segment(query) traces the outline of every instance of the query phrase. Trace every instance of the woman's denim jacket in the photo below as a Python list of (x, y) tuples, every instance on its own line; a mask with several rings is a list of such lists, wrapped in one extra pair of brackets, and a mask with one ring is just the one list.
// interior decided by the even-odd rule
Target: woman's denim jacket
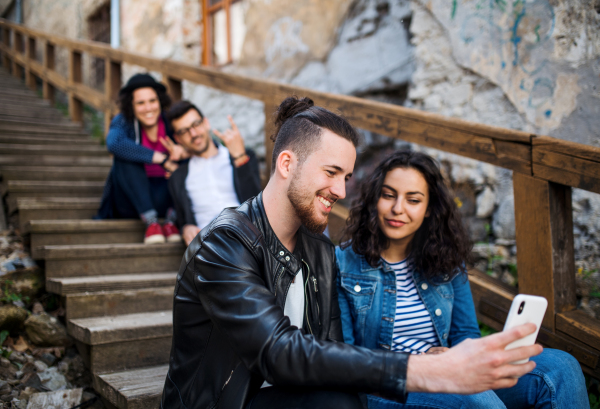
[[(371, 267), (363, 256), (358, 255), (349, 247), (343, 250), (338, 247), (336, 251), (337, 264), (339, 271), (337, 283), (344, 339), (346, 343), (362, 346), (372, 349), (391, 349), (396, 305), (396, 274), (385, 262), (379, 267)], [(479, 338), (480, 334), (468, 279), (465, 274), (460, 274), (452, 279), (441, 277), (440, 282), (435, 285), (422, 277), (420, 273), (414, 271), (413, 276), (417, 290), (432, 320), (440, 345), (446, 347), (451, 347), (468, 338)]]

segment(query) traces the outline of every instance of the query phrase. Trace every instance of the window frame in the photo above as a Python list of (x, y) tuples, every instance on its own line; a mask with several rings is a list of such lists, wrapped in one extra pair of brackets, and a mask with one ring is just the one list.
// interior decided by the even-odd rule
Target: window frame
[[(232, 55), (231, 34), (231, 15), (230, 8), (232, 4), (242, 1), (243, 0), (218, 0), (212, 5), (209, 4), (212, 0), (200, 0), (202, 4), (203, 32), (203, 47), (201, 59), (201, 65), (208, 66), (222, 67), (233, 63)], [(214, 43), (212, 21), (213, 14), (224, 9), (226, 17), (226, 29), (227, 59), (225, 63), (221, 64), (215, 64), (213, 57)]]

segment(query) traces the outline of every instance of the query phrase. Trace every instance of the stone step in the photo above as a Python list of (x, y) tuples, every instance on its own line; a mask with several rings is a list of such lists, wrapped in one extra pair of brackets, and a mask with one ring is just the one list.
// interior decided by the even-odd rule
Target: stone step
[(90, 318), (97, 317), (163, 311), (172, 308), (173, 303), (174, 287), (175, 278), (169, 287), (132, 289), (111, 291), (90, 292), (69, 294), (64, 297), (64, 303), (66, 314), (66, 319)]
[(40, 247), (48, 245), (93, 244), (128, 243), (143, 243), (146, 226), (141, 220), (31, 220), (25, 227), (25, 231), (29, 232), (32, 255), (35, 259), (41, 259), (41, 251)]
[(67, 122), (68, 118), (58, 111), (49, 107), (39, 106), (20, 106), (12, 104), (5, 104), (0, 101), (0, 110), (1, 108), (0, 118), (6, 118), (10, 120), (14, 120), (19, 118), (40, 119), (49, 120), (57, 122)]
[(67, 331), (75, 340), (82, 357), (93, 373), (100, 373), (110, 371), (119, 371), (163, 364), (167, 363), (169, 359), (172, 335), (172, 310), (102, 317), (73, 319), (67, 321)]
[(6, 133), (19, 134), (37, 134), (48, 135), (52, 134), (65, 135), (75, 135), (90, 136), (84, 132), (82, 128), (78, 127), (62, 127), (54, 126), (51, 124), (47, 126), (42, 126), (38, 124), (31, 124), (21, 121), (0, 121), (0, 133), (2, 134)]
[(5, 130), (17, 127), (21, 130), (32, 129), (37, 128), (38, 130), (41, 128), (45, 131), (53, 131), (57, 133), (71, 133), (80, 134), (84, 133), (81, 125), (70, 122), (55, 123), (51, 121), (44, 122), (43, 120), (33, 123), (27, 118), (10, 118), (0, 116), (0, 130), (6, 131)]
[[(40, 155), (75, 156), (108, 156), (109, 154), (105, 147), (98, 145), (53, 145), (35, 144), (7, 143), (0, 143), (0, 155)], [(19, 141), (15, 136), (15, 142)]]
[(33, 197), (46, 197), (50, 196), (54, 197), (58, 196), (63, 197), (101, 197), (105, 182), (99, 181), (33, 181), (22, 180), (12, 181), (2, 181), (1, 190), (2, 195), (8, 194), (12, 197), (16, 198)]
[(45, 145), (55, 145), (59, 146), (66, 145), (100, 145), (100, 140), (92, 138), (88, 136), (74, 136), (69, 135), (61, 137), (34, 135), (12, 135), (9, 133), (0, 134), (0, 143), (4, 143), (11, 144), (15, 143), (22, 144)]
[(46, 279), (46, 287), (47, 291), (61, 295), (74, 294), (88, 292), (127, 290), (172, 286), (175, 282), (177, 276), (177, 272), (159, 272), (157, 273), (148, 273), (113, 275), (93, 276), (75, 277), (55, 277)]
[(2, 175), (3, 179), (12, 180), (36, 180), (45, 181), (49, 180), (66, 181), (89, 181), (93, 180), (98, 181), (105, 181), (110, 171), (110, 166), (98, 167), (89, 166), (83, 167), (79, 167), (73, 166), (69, 167), (57, 166), (20, 166), (4, 165), (0, 171)]
[(106, 167), (112, 166), (113, 159), (109, 156), (66, 156), (44, 155), (4, 155), (0, 157), (0, 170), (3, 165), (15, 166), (13, 165), (32, 166), (87, 166)]
[(44, 126), (48, 125), (55, 126), (66, 126), (71, 127), (69, 120), (63, 117), (55, 115), (42, 114), (36, 115), (27, 114), (23, 113), (19, 114), (15, 112), (11, 113), (5, 112), (0, 116), (0, 121), (15, 122), (22, 122), (28, 124), (40, 124), (40, 126)]
[(26, 107), (45, 108), (50, 108), (51, 106), (49, 101), (46, 101), (40, 98), (30, 98), (26, 96), (21, 98), (11, 98), (11, 96), (0, 93), (0, 107), (8, 106), (13, 108), (15, 107), (28, 108)]
[(45, 246), (43, 252), (45, 263), (46, 277), (73, 277), (107, 275), (114, 275), (173, 271), (178, 270), (185, 250), (183, 243), (170, 243), (147, 245), (140, 243), (124, 243), (120, 244), (68, 245)]
[[(96, 214), (100, 204), (100, 198), (64, 198), (48, 197), (46, 198), (21, 198), (16, 200), (16, 209), (19, 214), (19, 226), (21, 234), (27, 234), (28, 221), (36, 220), (61, 220), (84, 219), (90, 219)], [(7, 200), (10, 212), (13, 208), (12, 200)]]
[(160, 401), (168, 369), (168, 365), (161, 365), (152, 367), (100, 375), (94, 375), (94, 389), (105, 399), (111, 404), (120, 409), (138, 409), (159, 408)]

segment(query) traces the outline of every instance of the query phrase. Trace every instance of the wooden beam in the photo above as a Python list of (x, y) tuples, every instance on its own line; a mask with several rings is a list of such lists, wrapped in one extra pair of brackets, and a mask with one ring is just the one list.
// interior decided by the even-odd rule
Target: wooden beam
[[(23, 37), (21, 33), (17, 31), (14, 31), (13, 34), (12, 50), (13, 50), (16, 56), (22, 53), (22, 41)], [(17, 78), (21, 79), (23, 72), (22, 67), (17, 62), (16, 57), (13, 61), (12, 72), (13, 76), (17, 77)]]
[(586, 344), (597, 349), (600, 349), (600, 321), (591, 317), (581, 310), (575, 310), (557, 314), (556, 321), (556, 329), (572, 336), (573, 337)]
[(117, 100), (122, 81), (122, 68), (120, 62), (105, 58), (105, 94), (107, 105), (104, 109), (104, 133), (105, 139), (108, 134), (110, 123), (113, 117), (112, 106)]
[(8, 71), (10, 71), (12, 63), (10, 57), (9, 51), (10, 47), (10, 40), (11, 32), (10, 28), (6, 27), (2, 27), (2, 32), (3, 42), (4, 48), (2, 54), (2, 63), (4, 68)]
[[(55, 67), (55, 46), (50, 42), (46, 42), (44, 49), (43, 60), (43, 65), (46, 72), (50, 71), (54, 71)], [(44, 76), (43, 80), (43, 98), (47, 100), (53, 105), (55, 96), (54, 88), (50, 82)]]
[[(82, 82), (82, 54), (77, 51), (70, 51), (69, 54), (69, 81), (68, 79), (69, 86), (73, 89), (78, 84)], [(74, 122), (83, 123), (83, 101), (77, 97), (75, 93), (72, 90), (68, 92), (69, 115), (72, 121)]]
[(576, 303), (573, 234), (571, 188), (517, 173), (513, 173), (513, 180), (517, 250), (517, 261), (519, 288), (520, 293), (544, 296), (548, 301), (548, 308), (542, 324), (554, 332), (555, 327), (555, 314), (575, 309)]
[[(36, 60), (36, 39), (33, 37), (28, 37), (25, 45), (26, 47), (26, 52), (25, 52), (27, 60), (29, 60), (35, 62)], [(29, 61), (25, 66), (25, 82), (27, 86), (31, 89), (35, 91), (37, 87), (36, 80), (35, 76), (33, 74), (30, 69), (30, 65)]]
[(273, 99), (268, 99), (264, 101), (264, 114), (265, 120), (264, 127), (265, 159), (266, 169), (263, 179), (265, 186), (270, 177), (273, 152), (274, 142), (271, 138), (275, 132), (274, 116), (279, 105), (277, 101)]
[(533, 166), (533, 174), (538, 177), (555, 182), (595, 192), (600, 194), (600, 148), (590, 146), (543, 136), (533, 138), (532, 156)]
[(182, 100), (182, 81), (178, 79), (172, 77), (167, 74), (163, 73), (163, 80), (165, 83), (166, 88), (167, 86), (167, 91), (170, 96), (174, 102)]

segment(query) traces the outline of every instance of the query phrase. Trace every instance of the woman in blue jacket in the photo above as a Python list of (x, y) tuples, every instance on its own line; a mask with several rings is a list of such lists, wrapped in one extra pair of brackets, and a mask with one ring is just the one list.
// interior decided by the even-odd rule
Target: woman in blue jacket
[[(465, 267), (472, 247), (453, 199), (434, 160), (425, 154), (409, 151), (399, 151), (381, 163), (362, 185), (360, 196), (352, 207), (342, 246), (336, 249), (338, 268), (338, 289), (345, 342), (374, 349), (383, 349), (412, 354), (442, 353), (466, 339), (481, 337)], [(574, 408), (589, 408), (584, 379), (578, 363), (572, 356), (559, 350), (545, 349), (541, 355), (533, 358), (537, 367), (511, 388), (470, 395), (411, 393), (405, 405), (368, 395), (369, 408)]]
[[(146, 224), (144, 243), (150, 244), (181, 241), (181, 237), (174, 223), (176, 217), (168, 187), (168, 176), (177, 169), (177, 161), (183, 158), (184, 152), (182, 148), (172, 143), (174, 153), (170, 155), (164, 141), (173, 138), (173, 132), (164, 114), (171, 102), (164, 85), (157, 82), (148, 74), (135, 74), (119, 92), (119, 103), (121, 112), (112, 119), (106, 140), (107, 148), (114, 156), (113, 166), (107, 180), (100, 209), (96, 218), (141, 218)], [(158, 217), (165, 218), (165, 223), (161, 226), (158, 221)]]

